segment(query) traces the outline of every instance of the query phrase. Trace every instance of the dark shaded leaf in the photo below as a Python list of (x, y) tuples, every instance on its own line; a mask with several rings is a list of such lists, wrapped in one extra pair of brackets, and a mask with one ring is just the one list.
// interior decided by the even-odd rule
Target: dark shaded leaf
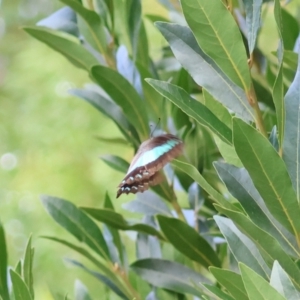
[(98, 64), (98, 60), (83, 47), (79, 43), (79, 41), (74, 38), (70, 35), (69, 36), (53, 30), (42, 28), (37, 26), (23, 27), (26, 32), (35, 38), (41, 41), (49, 46), (66, 57), (69, 61), (77, 67), (88, 70), (94, 65)]
[(107, 277), (104, 275), (97, 272), (93, 271), (89, 269), (79, 262), (75, 260), (70, 259), (66, 259), (66, 261), (84, 270), (88, 273), (92, 275), (100, 281), (107, 286), (122, 299), (131, 299), (130, 296), (127, 295), (126, 292), (124, 294), (124, 288), (123, 286), (119, 286), (117, 285)]
[(194, 99), (185, 91), (181, 88), (177, 86), (162, 81), (151, 79), (145, 80), (151, 85), (161, 94), (168, 99), (182, 110), (188, 115), (194, 119), (200, 124), (208, 128), (215, 134), (230, 145), (232, 142), (232, 133), (230, 128), (229, 128), (223, 123), (205, 106), (201, 103)]
[(129, 163), (122, 158), (118, 156), (110, 155), (104, 155), (100, 157), (104, 162), (112, 168), (120, 172), (125, 173), (126, 173), (129, 167)]
[(128, 141), (129, 141), (137, 148), (140, 142), (136, 129), (128, 122), (120, 107), (115, 103), (109, 99), (98, 93), (94, 91), (87, 89), (70, 89), (69, 93), (86, 101), (92, 105), (98, 110), (105, 115), (111, 119), (112, 119), (126, 139)]
[(164, 240), (163, 236), (153, 227), (145, 224), (140, 223), (130, 224), (124, 219), (122, 215), (108, 209), (97, 209), (85, 207), (81, 207), (82, 211), (83, 210), (97, 220), (106, 224), (114, 228), (122, 230), (130, 230), (139, 232), (156, 236), (161, 239)]
[(68, 201), (54, 197), (48, 196), (42, 196), (41, 199), (44, 206), (47, 212), (51, 215), (54, 220), (68, 231), (73, 235), (80, 241), (86, 244), (98, 254), (102, 256), (104, 259), (109, 260), (109, 252), (106, 244), (102, 234), (98, 226), (84, 213), (79, 209), (72, 203)]
[(132, 270), (145, 280), (151, 284), (155, 286), (167, 289), (173, 291), (181, 293), (186, 293), (194, 295), (202, 299), (202, 293), (196, 288), (199, 283), (206, 283), (209, 281), (207, 279), (198, 273), (180, 264), (166, 260), (158, 259), (146, 259), (142, 260), (139, 260), (135, 262), (130, 266)]
[(191, 259), (199, 263), (207, 268), (210, 266), (220, 266), (220, 262), (217, 255), (211, 247), (209, 243), (202, 237), (191, 227), (185, 223), (178, 219), (166, 217), (161, 215), (160, 214), (157, 218), (161, 229), (164, 234), (171, 244), (179, 251)]
[(106, 67), (100, 66), (96, 66), (91, 69), (91, 74), (93, 78), (106, 92), (113, 100), (116, 103), (121, 107), (125, 116), (131, 121), (133, 125), (139, 133), (142, 140), (146, 140), (149, 136), (149, 130), (146, 111), (144, 109), (144, 105), (143, 101), (138, 94), (131, 84), (121, 75), (112, 69)]

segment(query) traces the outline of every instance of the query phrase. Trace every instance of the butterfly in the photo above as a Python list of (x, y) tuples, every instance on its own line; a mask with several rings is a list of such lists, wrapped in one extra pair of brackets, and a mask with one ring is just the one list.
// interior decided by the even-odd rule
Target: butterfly
[(183, 150), (183, 142), (175, 136), (171, 134), (163, 134), (155, 137), (152, 137), (141, 144), (129, 167), (129, 168), (125, 177), (118, 187), (117, 198), (122, 194), (126, 193), (126, 194), (146, 191), (150, 186), (154, 186), (160, 183), (165, 178), (159, 171), (168, 163), (175, 158), (182, 154)]

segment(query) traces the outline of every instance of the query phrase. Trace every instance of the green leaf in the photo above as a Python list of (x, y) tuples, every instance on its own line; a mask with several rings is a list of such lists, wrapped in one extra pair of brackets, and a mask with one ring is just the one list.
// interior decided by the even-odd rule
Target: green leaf
[[(96, 50), (104, 55), (106, 55), (107, 49), (107, 44), (106, 37), (105, 28), (101, 19), (97, 13), (88, 9), (84, 7), (83, 7), (81, 3), (75, 0), (59, 0), (70, 7), (86, 22), (89, 34), (92, 38), (93, 39), (89, 42), (94, 46)], [(84, 34), (85, 38), (88, 34)]]
[(168, 207), (156, 194), (149, 192), (147, 193), (142, 194), (144, 195), (137, 194), (137, 198), (134, 200), (130, 202), (123, 204), (122, 207), (127, 210), (136, 213), (141, 213), (147, 215), (153, 215), (160, 214), (170, 216), (172, 216), (172, 214)]
[(168, 99), (182, 110), (188, 115), (192, 118), (196, 120), (199, 124), (204, 126), (210, 129), (210, 130), (224, 141), (231, 145), (232, 142), (232, 133), (230, 128), (229, 128), (223, 123), (204, 105), (198, 101), (192, 98), (186, 91), (179, 87), (166, 82), (161, 81), (152, 79), (145, 80), (152, 86), (161, 94)]
[(268, 299), (277, 300), (284, 300), (286, 299), (282, 296), (263, 278), (250, 268), (245, 265), (241, 263), (239, 265), (245, 288), (246, 288), (248, 294), (249, 300), (270, 300)]
[[(122, 263), (122, 264), (124, 263), (124, 259), (125, 251), (123, 248), (123, 246), (119, 232), (119, 231), (114, 228), (110, 227), (112, 226), (107, 226), (113, 238), (114, 245), (115, 245), (118, 251), (119, 256)], [(113, 203), (112, 202), (107, 192), (105, 196), (104, 208), (109, 209), (114, 211)]]
[(247, 292), (246, 291), (242, 280), (241, 275), (238, 274), (232, 271), (218, 268), (214, 267), (210, 267), (209, 269), (210, 271), (217, 280), (219, 284), (221, 284), (235, 299), (242, 300), (248, 300)]
[(81, 247), (73, 244), (65, 240), (60, 239), (55, 237), (46, 236), (42, 236), (42, 238), (48, 239), (59, 243), (68, 247), (73, 250), (82, 255), (91, 262), (98, 268), (104, 272), (107, 276), (113, 280), (117, 280), (118, 279), (114, 272), (112, 271), (102, 263), (93, 256), (92, 257), (91, 253), (84, 248)]
[(206, 89), (202, 89), (202, 91), (204, 102), (203, 102), (208, 109), (214, 113), (216, 117), (225, 124), (225, 125), (231, 129), (232, 129), (232, 116), (226, 107), (224, 107), (222, 103), (217, 101)]
[(249, 173), (255, 186), (262, 197), (266, 205), (275, 218), (292, 233), (296, 234), (297, 243), (300, 244), (300, 209), (298, 203), (297, 198), (293, 189), (292, 183), (284, 163), (276, 151), (267, 139), (251, 126), (246, 124), (241, 120), (235, 118), (233, 122), (234, 144), (237, 154)]
[(26, 32), (49, 46), (66, 57), (71, 63), (77, 67), (88, 70), (94, 65), (99, 64), (96, 58), (82, 46), (80, 45), (79, 40), (74, 38), (70, 35), (64, 34), (60, 32), (35, 26), (22, 27)]
[(211, 293), (215, 296), (217, 296), (217, 299), (226, 300), (236, 300), (218, 288), (218, 287), (206, 284), (203, 284), (204, 287)]
[(155, 76), (145, 67), (138, 62), (137, 61), (136, 66), (140, 74), (142, 80), (141, 80), (144, 96), (147, 106), (147, 112), (149, 116), (150, 120), (157, 122), (157, 121), (159, 117), (163, 120), (167, 117), (165, 116), (166, 112), (163, 109), (164, 106), (163, 97), (156, 92), (145, 80), (146, 78), (150, 78)]
[[(164, 23), (158, 22), (156, 25), (167, 40), (176, 58), (191, 75), (197, 84), (204, 88), (218, 101), (244, 119), (250, 121), (256, 119), (253, 110), (248, 102), (245, 92), (237, 85), (232, 82), (228, 77), (226, 73), (222, 72), (213, 60), (199, 47), (195, 38), (192, 32), (189, 28), (175, 24)], [(217, 48), (213, 45), (213, 49)]]
[(7, 283), (7, 253), (5, 235), (4, 228), (0, 220), (0, 255), (1, 259), (0, 268), (0, 298), (1, 296), (3, 300), (8, 300), (9, 298), (8, 288)]
[(10, 272), (10, 274), (12, 282), (13, 289), (15, 300), (33, 300), (33, 298), (31, 296), (29, 289), (26, 284), (22, 279), (21, 276), (11, 269)]
[[(292, 278), (296, 285), (300, 287), (300, 271), (296, 265), (290, 257), (280, 246), (277, 240), (272, 236), (263, 230), (258, 226), (249, 220), (245, 215), (222, 208), (216, 205), (217, 210), (223, 214), (225, 214), (232, 219), (242, 232), (248, 236), (256, 245), (261, 251), (261, 252), (270, 265), (276, 260), (284, 267), (286, 271)], [(255, 271), (265, 277), (265, 275), (261, 273), (255, 268)], [(249, 266), (253, 268), (253, 265), (247, 264)]]
[(112, 12), (113, 18), (113, 33), (111, 34), (117, 38), (119, 46), (120, 45), (125, 45), (126, 48), (130, 54), (131, 56), (133, 53), (133, 51), (130, 38), (129, 27), (129, 21), (128, 23), (129, 17), (129, 13), (131, 2), (132, 1), (125, 1), (114, 0), (110, 1), (113, 8), (113, 14)]
[(217, 146), (220, 152), (220, 153), (226, 162), (234, 165), (241, 168), (242, 164), (239, 158), (236, 153), (235, 148), (230, 145), (224, 142), (216, 136), (215, 135), (214, 139)]
[(107, 277), (102, 274), (99, 273), (91, 270), (89, 269), (79, 262), (75, 260), (70, 259), (66, 259), (68, 262), (82, 269), (92, 275), (104, 284), (108, 286), (110, 290), (111, 290), (115, 293), (122, 299), (128, 300), (131, 299), (130, 297), (130, 293), (128, 296), (128, 293), (125, 293), (122, 291), (123, 287), (117, 285)]
[(34, 298), (34, 294), (33, 277), (32, 271), (33, 265), (34, 248), (31, 247), (31, 237), (30, 237), (27, 244), (24, 257), (23, 266), (23, 270), (22, 274), (23, 274), (24, 281), (29, 289), (32, 298)]
[(87, 287), (79, 280), (77, 279), (75, 282), (75, 293), (74, 291), (75, 296), (75, 300), (92, 300), (92, 299), (89, 294), (88, 291)]
[(180, 170), (187, 174), (189, 176), (196, 182), (218, 203), (225, 207), (227, 207), (231, 208), (232, 207), (230, 203), (225, 200), (221, 194), (212, 187), (198, 171), (195, 167), (185, 162), (177, 160), (173, 160), (172, 164), (175, 168)]
[(274, 261), (274, 264), (272, 270), (270, 281), (270, 285), (274, 287), (277, 291), (287, 299), (290, 300), (296, 300), (300, 299), (300, 294), (295, 287), (290, 279), (287, 274), (277, 261)]
[[(270, 270), (267, 265), (256, 246), (250, 239), (239, 230), (231, 220), (220, 216), (213, 216), (218, 226), (224, 237), (227, 241), (229, 247), (232, 253), (238, 262), (242, 262), (251, 267), (259, 274), (265, 278), (269, 278)], [(216, 207), (219, 209), (219, 206)]]
[(98, 92), (87, 89), (70, 89), (69, 93), (86, 101), (92, 105), (98, 110), (105, 115), (111, 119), (112, 119), (126, 139), (132, 143), (136, 148), (140, 143), (140, 141), (136, 129), (129, 123), (121, 109), (117, 104), (110, 100), (105, 97)]
[(298, 66), (296, 75), (294, 79), (285, 96), (285, 107), (286, 111), (285, 126), (284, 138), (283, 143), (283, 158), (286, 164), (294, 189), (295, 189), (298, 201), (300, 201), (300, 178), (299, 180), (300, 172), (300, 134), (299, 136), (300, 128), (300, 122), (299, 118), (300, 110), (299, 111), (300, 103), (300, 82), (299, 84), (300, 76), (300, 54), (298, 59)]
[(223, 71), (232, 81), (246, 91), (249, 91), (251, 82), (246, 53), (241, 34), (234, 18), (230, 12), (222, 1), (200, 0), (183, 0), (181, 3), (185, 18), (203, 52), (207, 54)]
[(129, 163), (122, 158), (117, 156), (111, 155), (104, 155), (100, 157), (107, 165), (116, 170), (123, 173), (126, 173), (129, 167)]
[(42, 196), (41, 199), (44, 206), (46, 210), (56, 222), (68, 231), (73, 235), (80, 241), (86, 244), (98, 254), (102, 256), (105, 260), (109, 260), (109, 252), (106, 244), (102, 234), (98, 226), (85, 214), (72, 203), (68, 201), (54, 197), (48, 196)]
[(241, 204), (251, 220), (259, 227), (274, 237), (280, 244), (286, 252), (295, 257), (300, 255), (295, 237), (284, 228), (272, 215), (266, 207), (263, 200), (256, 189), (246, 169), (242, 168), (238, 168), (221, 162), (215, 162), (214, 165), (220, 178), (225, 184), (228, 190)]
[(96, 66), (91, 69), (91, 74), (93, 78), (106, 92), (113, 100), (117, 104), (122, 108), (124, 114), (128, 120), (131, 120), (132, 124), (137, 130), (140, 134), (141, 140), (146, 140), (149, 136), (148, 118), (145, 110), (143, 101), (138, 94), (131, 84), (121, 75), (115, 71), (109, 68), (102, 66)]
[(143, 279), (153, 285), (159, 287), (169, 290), (181, 293), (186, 293), (194, 295), (202, 299), (202, 294), (197, 287), (201, 283), (206, 283), (209, 281), (207, 279), (198, 273), (178, 263), (172, 262), (167, 260), (157, 259), (144, 259), (135, 262), (129, 267), (135, 272)]
[(36, 25), (41, 26), (68, 33), (75, 36), (75, 37), (79, 37), (79, 32), (76, 19), (76, 14), (71, 8), (67, 7), (63, 7), (49, 16), (39, 21)]
[(261, 12), (262, 0), (243, 0), (244, 5), (246, 14), (247, 34), (248, 45), (250, 54), (252, 53), (255, 47), (258, 31), (260, 27), (261, 23)]
[(284, 49), (289, 50), (293, 50), (296, 41), (299, 33), (299, 25), (297, 20), (285, 9), (281, 9), (282, 23), (283, 29), (282, 36), (284, 44)]
[(129, 16), (128, 20), (129, 24), (129, 33), (132, 47), (133, 57), (135, 59), (137, 55), (138, 46), (140, 29), (141, 29), (141, 12), (142, 14), (141, 0), (132, 0), (131, 3), (129, 11)]
[(81, 207), (82, 211), (83, 210), (97, 220), (106, 224), (114, 228), (122, 230), (131, 230), (147, 234), (156, 236), (161, 239), (164, 240), (164, 239), (160, 232), (157, 231), (154, 227), (144, 224), (140, 223), (130, 224), (124, 219), (122, 215), (113, 211), (109, 209), (97, 209), (85, 207)]
[(207, 268), (210, 266), (220, 266), (220, 262), (217, 255), (208, 242), (202, 237), (191, 227), (185, 223), (178, 219), (166, 217), (161, 215), (160, 214), (157, 218), (161, 229), (165, 236), (168, 240), (175, 248), (186, 256), (202, 265)]

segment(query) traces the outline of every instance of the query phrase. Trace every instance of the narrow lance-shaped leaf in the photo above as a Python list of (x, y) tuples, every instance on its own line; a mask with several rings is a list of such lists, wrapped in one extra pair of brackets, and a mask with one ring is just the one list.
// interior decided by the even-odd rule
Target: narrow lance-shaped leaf
[(79, 16), (83, 18), (87, 25), (93, 40), (93, 44), (97, 46), (97, 50), (104, 55), (106, 55), (107, 47), (105, 28), (104, 29), (103, 23), (101, 19), (97, 13), (84, 7), (83, 6), (80, 2), (73, 0), (59, 0), (64, 3), (73, 9)]
[(187, 22), (194, 34), (197, 41), (201, 48), (223, 71), (234, 82), (246, 91), (249, 91), (251, 83), (250, 75), (247, 63), (247, 57), (241, 34), (239, 28), (230, 12), (222, 1), (200, 0), (183, 0), (181, 3), (184, 15)]
[[(295, 284), (300, 287), (300, 272), (296, 265), (291, 258), (281, 247), (276, 239), (251, 221), (244, 214), (223, 208), (215, 204), (216, 209), (221, 213), (227, 215), (239, 228), (242, 232), (246, 235), (254, 242), (256, 246), (264, 256), (265, 260), (267, 260), (269, 264), (273, 264), (274, 260), (278, 260), (285, 269), (292, 279)], [(246, 264), (249, 266), (253, 268), (252, 264)], [(259, 273), (256, 269), (255, 271)]]
[(85, 214), (72, 203), (68, 201), (54, 197), (48, 196), (42, 196), (42, 202), (44, 206), (48, 213), (52, 216), (54, 220), (68, 231), (73, 235), (80, 241), (86, 244), (97, 253), (103, 257), (104, 259), (109, 260), (109, 252), (106, 244), (102, 234), (98, 226)]
[(191, 259), (201, 264), (207, 268), (210, 266), (220, 266), (220, 262), (217, 255), (206, 240), (197, 232), (191, 227), (185, 223), (178, 219), (166, 217), (161, 215), (157, 216), (157, 217), (161, 230), (169, 241), (176, 249)]
[(136, 147), (138, 146), (140, 142), (136, 129), (129, 123), (121, 109), (117, 104), (100, 94), (94, 91), (87, 88), (85, 89), (70, 89), (69, 93), (86, 101), (95, 107), (99, 111), (111, 119), (112, 119), (126, 139), (130, 142)]
[(132, 123), (135, 127), (139, 133), (142, 140), (148, 139), (149, 133), (148, 120), (143, 101), (138, 94), (131, 84), (121, 75), (115, 71), (109, 68), (101, 66), (96, 66), (91, 69), (91, 74), (93, 78), (106, 92), (122, 109), (124, 114)]
[(21, 276), (11, 269), (10, 272), (14, 294), (15, 300), (31, 300), (34, 298), (32, 298), (29, 290), (26, 284), (22, 279)]
[(290, 300), (296, 300), (300, 299), (300, 294), (298, 290), (296, 289), (291, 280), (288, 276), (287, 274), (277, 261), (275, 261), (273, 266), (271, 275), (270, 284), (272, 286), (282, 295), (287, 299)]
[(228, 190), (241, 204), (251, 220), (258, 226), (273, 236), (280, 244), (286, 252), (296, 258), (300, 255), (295, 237), (280, 224), (272, 215), (267, 208), (263, 200), (256, 189), (246, 169), (242, 168), (237, 168), (231, 165), (219, 162), (215, 162), (214, 165), (221, 179), (225, 184)]
[(97, 59), (84, 48), (80, 45), (78, 40), (74, 38), (71, 39), (72, 35), (67, 35), (53, 30), (37, 27), (39, 26), (33, 26), (29, 27), (24, 27), (23, 29), (32, 36), (46, 44), (63, 55), (73, 64), (77, 67), (88, 70), (94, 65), (98, 64)]
[(5, 235), (4, 228), (0, 220), (0, 255), (1, 259), (0, 264), (0, 296), (1, 296), (3, 300), (8, 300), (9, 298), (7, 282), (7, 253)]
[(228, 300), (236, 300), (229, 295), (217, 287), (212, 285), (204, 284), (203, 285), (209, 292), (209, 294), (213, 294), (213, 295), (217, 296), (217, 299)]
[(188, 175), (204, 189), (216, 202), (225, 207), (232, 208), (232, 205), (224, 199), (222, 195), (212, 187), (198, 171), (195, 167), (185, 162), (177, 160), (174, 160), (171, 164)]
[(33, 260), (34, 250), (31, 246), (31, 236), (28, 241), (27, 246), (25, 252), (23, 264), (23, 272), (22, 272), (24, 280), (28, 287), (32, 298), (34, 298), (33, 279), (32, 269), (33, 267)]
[(97, 220), (111, 226), (111, 227), (122, 230), (131, 230), (139, 232), (156, 236), (161, 239), (164, 240), (162, 234), (153, 227), (142, 223), (139, 223), (131, 224), (125, 220), (121, 214), (116, 213), (116, 212), (109, 209), (97, 209), (85, 207), (81, 207), (82, 211), (83, 210)]
[(265, 300), (269, 299), (276, 300), (287, 300), (279, 293), (263, 278), (252, 269), (241, 263), (239, 265), (244, 284), (247, 291), (248, 297), (249, 295), (249, 300)]
[(210, 267), (209, 269), (216, 279), (217, 279), (218, 283), (225, 287), (228, 292), (236, 299), (241, 300), (248, 300), (247, 292), (246, 291), (244, 287), (241, 275), (229, 270), (217, 268), (215, 267)]
[(147, 79), (147, 82), (151, 85), (161, 94), (177, 106), (187, 114), (194, 119), (200, 124), (210, 129), (213, 133), (217, 135), (228, 144), (232, 143), (231, 129), (229, 128), (214, 115), (208, 108), (198, 101), (194, 99), (185, 91), (181, 88), (177, 86), (159, 80)]
[(220, 230), (227, 241), (229, 247), (232, 253), (238, 262), (242, 262), (254, 269), (258, 273), (265, 278), (269, 278), (270, 270), (260, 253), (256, 246), (246, 235), (241, 232), (231, 220), (224, 217), (218, 216), (213, 216)]
[[(285, 112), (285, 107), (283, 93), (284, 95), (283, 74), (283, 51), (284, 45), (282, 33), (283, 33), (283, 29), (281, 11), (281, 5), (279, 0), (274, 0), (274, 15), (280, 39), (278, 48), (277, 52), (278, 58), (278, 62), (279, 66), (277, 75), (274, 84), (272, 93), (275, 106), (276, 110), (277, 122), (280, 149), (282, 149), (284, 134)], [(280, 150), (281, 155), (282, 154), (282, 150)]]
[(123, 287), (117, 285), (107, 277), (104, 275), (100, 273), (93, 271), (92, 271), (86, 267), (81, 263), (75, 260), (67, 259), (67, 261), (76, 266), (84, 270), (95, 277), (96, 278), (104, 284), (108, 286), (110, 290), (111, 290), (117, 294), (121, 299), (128, 300), (130, 299), (130, 293), (129, 296), (127, 290), (124, 294)]
[(250, 54), (252, 53), (255, 47), (255, 45), (259, 28), (261, 24), (261, 12), (262, 0), (243, 0), (244, 5), (245, 7), (246, 15), (247, 33), (248, 45)]
[(283, 143), (283, 158), (286, 164), (294, 188), (296, 192), (298, 201), (300, 201), (300, 54), (298, 57), (298, 65), (297, 72), (295, 78), (287, 92), (284, 99), (285, 103), (286, 114), (285, 121), (285, 131)]
[(117, 156), (111, 155), (104, 155), (100, 157), (107, 165), (114, 169), (123, 173), (126, 173), (129, 166), (129, 163), (122, 158)]
[(209, 283), (209, 280), (204, 277), (198, 272), (196, 272), (178, 263), (160, 259), (143, 259), (135, 262), (130, 266), (132, 270), (138, 274), (142, 278), (151, 284), (158, 287), (165, 288), (165, 289), (185, 294), (186, 293), (194, 295), (202, 299), (202, 294), (197, 286), (200, 283)]
[[(114, 245), (115, 245), (118, 251), (119, 256), (122, 263), (123, 265), (124, 261), (124, 255), (123, 250), (124, 252), (122, 241), (120, 236), (119, 231), (114, 228), (110, 227), (112, 226), (107, 226), (113, 238)], [(104, 206), (106, 209), (110, 209), (114, 211), (114, 207), (112, 202), (108, 194), (109, 193), (106, 193), (105, 198)]]
[(77, 24), (76, 15), (76, 14), (71, 8), (67, 7), (63, 7), (49, 16), (44, 19), (40, 20), (36, 25), (45, 27), (60, 31), (62, 31), (73, 35), (77, 37), (79, 37), (79, 32)]
[[(181, 64), (190, 74), (197, 84), (206, 89), (214, 98), (246, 121), (250, 121), (256, 119), (253, 110), (248, 102), (245, 92), (240, 87), (230, 80), (209, 56), (207, 56), (197, 43), (192, 31), (187, 27), (175, 24), (172, 24), (159, 22), (155, 24), (169, 43), (174, 55)], [(214, 45), (212, 49), (216, 49)]]
[(292, 233), (296, 235), (298, 246), (300, 243), (300, 210), (295, 192), (290, 178), (285, 165), (283, 161), (268, 140), (255, 129), (241, 120), (235, 118), (233, 122), (234, 144), (237, 154), (249, 173), (256, 188), (264, 200), (265, 204), (276, 219)]

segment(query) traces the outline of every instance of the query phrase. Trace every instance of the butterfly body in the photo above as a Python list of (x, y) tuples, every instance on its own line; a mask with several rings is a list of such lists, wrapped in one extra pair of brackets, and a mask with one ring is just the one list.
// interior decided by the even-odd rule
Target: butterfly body
[(181, 154), (183, 150), (183, 142), (175, 136), (171, 134), (163, 134), (149, 139), (141, 144), (137, 153), (132, 161), (125, 177), (119, 186), (119, 189), (117, 193), (117, 198), (124, 193), (132, 193), (143, 192), (151, 186), (159, 184), (164, 178), (159, 171), (168, 163), (173, 159)]

